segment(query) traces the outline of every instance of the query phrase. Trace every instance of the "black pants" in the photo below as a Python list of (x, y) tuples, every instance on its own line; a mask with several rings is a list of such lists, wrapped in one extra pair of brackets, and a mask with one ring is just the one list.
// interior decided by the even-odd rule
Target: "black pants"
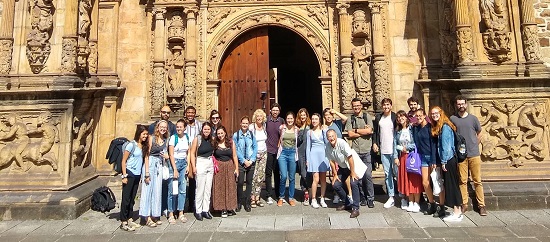
[(362, 159), (362, 161), (367, 167), (367, 169), (361, 181), (360, 191), (361, 197), (371, 201), (374, 201), (374, 184), (372, 178), (372, 165), (371, 154), (369, 153), (362, 153), (357, 155)]
[[(277, 154), (273, 154), (268, 152), (267, 155), (267, 159), (265, 173), (265, 183), (266, 187), (267, 197), (273, 197), (278, 198), (278, 195), (276, 191), (278, 191), (278, 187), (280, 183), (280, 174), (277, 157)], [(273, 176), (274, 183), (277, 188), (275, 191), (272, 183), (271, 182)]]
[(305, 161), (301, 160), (300, 159), (297, 163), (298, 165), (297, 170), (300, 175), (300, 186), (301, 190), (306, 190), (306, 191), (311, 188), (312, 183), (313, 179), (312, 173), (308, 172), (307, 171), (307, 166), (305, 165)]
[(360, 184), (360, 180), (350, 179), (350, 183), (352, 190), (352, 197), (353, 201), (352, 204), (346, 194), (347, 188), (345, 181), (351, 176), (351, 171), (347, 168), (339, 168), (337, 174), (340, 181), (335, 181), (333, 186), (336, 192), (340, 197), (341, 199), (345, 201), (345, 205), (355, 210), (359, 210), (359, 206), (360, 194), (359, 190)]
[(459, 187), (459, 179), (458, 163), (455, 155), (446, 163), (445, 167), (447, 171), (442, 171), (444, 180), (443, 181), (444, 185), (445, 197), (445, 205), (450, 206), (448, 207), (461, 206), (462, 204), (462, 196)]
[(189, 177), (188, 180), (188, 187), (186, 193), (187, 194), (186, 196), (188, 199), (188, 211), (191, 212), (195, 212), (195, 203), (196, 185), (196, 181), (194, 176), (193, 178)]
[(140, 181), (140, 176), (131, 176), (133, 177), (127, 176), (128, 183), (122, 185), (122, 199), (120, 207), (120, 211), (119, 218), (120, 216), (120, 221), (124, 222), (129, 220), (132, 216), (133, 211), (133, 207), (135, 203), (135, 199)]
[[(247, 168), (244, 168), (244, 165), (239, 165), (239, 173), (237, 187), (238, 202), (243, 205), (250, 201), (252, 185), (253, 176), (254, 176), (255, 165), (253, 164)], [(246, 190), (243, 191), (243, 187), (245, 182), (246, 179)]]

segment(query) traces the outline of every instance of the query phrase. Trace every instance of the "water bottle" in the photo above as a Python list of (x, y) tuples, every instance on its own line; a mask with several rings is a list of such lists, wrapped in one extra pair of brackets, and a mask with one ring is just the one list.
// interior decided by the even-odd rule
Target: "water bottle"
[(172, 181), (172, 195), (178, 195), (179, 191), (179, 186), (178, 188), (179, 182), (178, 184), (178, 179), (174, 178)]

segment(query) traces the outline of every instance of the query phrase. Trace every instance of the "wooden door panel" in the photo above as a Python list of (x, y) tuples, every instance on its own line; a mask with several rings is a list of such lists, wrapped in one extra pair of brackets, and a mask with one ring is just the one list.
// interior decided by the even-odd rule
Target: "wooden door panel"
[(269, 93), (268, 79), (269, 77), (269, 65), (268, 42), (267, 28), (259, 28), (247, 32), (240, 36), (228, 49), (221, 66), (220, 73), (221, 82), (219, 103), (220, 111), (222, 114), (224, 126), (231, 132), (239, 129), (241, 117), (245, 115), (251, 117), (255, 109), (262, 108), (262, 102), (260, 98), (262, 90)]

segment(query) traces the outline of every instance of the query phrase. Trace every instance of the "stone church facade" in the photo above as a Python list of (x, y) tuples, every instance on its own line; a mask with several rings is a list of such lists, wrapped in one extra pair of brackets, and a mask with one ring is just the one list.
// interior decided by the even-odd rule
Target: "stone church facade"
[[(67, 207), (64, 217), (74, 217), (82, 213), (89, 198), (89, 190), (97, 179), (113, 173), (105, 157), (110, 140), (121, 136), (132, 137), (136, 124), (148, 123), (157, 118), (161, 107), (167, 103), (175, 112), (172, 116), (181, 117), (183, 108), (190, 105), (196, 107), (200, 119), (206, 119), (210, 111), (226, 104), (225, 85), (232, 85), (220, 74), (229, 55), (245, 34), (258, 29), (277, 27), (289, 30), (306, 42), (313, 53), (319, 71), (316, 84), (320, 88), (319, 102), (322, 107), (332, 107), (346, 113), (351, 111), (350, 100), (356, 97), (374, 104), (368, 110), (375, 112), (383, 97), (393, 98), (395, 110), (407, 109), (406, 98), (417, 96), (424, 107), (440, 105), (448, 112), (453, 112), (451, 101), (457, 94), (465, 95), (470, 101), (469, 112), (478, 116), (483, 126), (482, 154), (484, 178), (488, 181), (545, 179), (550, 175), (550, 137), (549, 133), (550, 77), (547, 65), (550, 60), (550, 10), (545, 0), (331, 0), (325, 1), (307, 0), (74, 0), (2, 0), (0, 24), (0, 188), (0, 195), (9, 194), (14, 203), (26, 201), (51, 202)], [(0, 203), (4, 218), (24, 217), (25, 213)], [(46, 206), (33, 211), (49, 218)], [(275, 100), (284, 98), (284, 93), (279, 93)], [(271, 80), (275, 77), (265, 74)]]

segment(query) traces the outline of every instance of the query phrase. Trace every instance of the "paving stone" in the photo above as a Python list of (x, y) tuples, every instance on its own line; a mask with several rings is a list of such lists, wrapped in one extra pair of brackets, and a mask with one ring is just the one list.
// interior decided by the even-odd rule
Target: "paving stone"
[(535, 238), (542, 242), (550, 242), (550, 237), (537, 237)]
[(516, 211), (494, 211), (490, 213), (496, 216), (496, 217), (507, 225), (534, 225), (534, 223)]
[[(165, 230), (169, 225), (163, 221), (163, 224), (157, 226), (152, 228), (152, 227), (142, 225), (141, 228), (136, 229), (135, 233), (138, 234), (148, 234), (153, 233), (155, 234), (164, 233)], [(126, 233), (126, 231), (120, 230), (118, 226), (117, 229), (114, 233), (117, 234), (122, 234)]]
[(18, 224), (22, 222), (23, 221), (0, 221), (0, 234), (12, 228), (13, 227), (17, 226)]
[(498, 203), (498, 210), (508, 210), (523, 209), (527, 208), (532, 209), (543, 209), (547, 208), (546, 205), (546, 199), (547, 195), (533, 196), (528, 196), (522, 195), (524, 196), (501, 196), (497, 197)]
[(222, 219), (222, 220), (218, 228), (218, 231), (244, 231), (248, 223), (248, 218), (246, 217), (232, 217), (230, 218)]
[(487, 216), (481, 216), (477, 213), (473, 212), (469, 212), (465, 214), (471, 221), (479, 227), (483, 227), (488, 226), (490, 227), (495, 226), (506, 226), (506, 224), (498, 218), (491, 212), (489, 212)]
[(415, 242), (444, 242), (445, 240), (446, 239), (438, 238), (430, 238), (428, 239), (414, 239)]
[(74, 241), (83, 242), (106, 242), (110, 240), (114, 235), (105, 234), (101, 235), (65, 235), (60, 238), (56, 241), (59, 242), (76, 242)]
[(505, 227), (473, 227), (471, 228), (463, 228), (463, 229), (469, 236), (473, 238), (482, 237), (516, 237), (512, 232)]
[(361, 228), (376, 228), (389, 227), (389, 226), (382, 213), (368, 213), (364, 214), (361, 214), (357, 219)]
[(267, 231), (265, 230), (270, 231), (275, 229), (275, 216), (260, 216), (254, 215), (249, 218), (246, 230), (252, 231), (256, 230)]
[(425, 215), (422, 213), (409, 213), (409, 215), (414, 221), (417, 225), (417, 226), (422, 228), (429, 227), (447, 227), (447, 224), (444, 222), (439, 218), (434, 218), (433, 216), (429, 215)]
[[(187, 242), (206, 242), (210, 241), (211, 238), (214, 233), (215, 232), (190, 232), (185, 240)], [(199, 222), (201, 222), (200, 220)]]
[[(137, 234), (133, 232), (122, 231), (125, 233), (116, 234), (114, 235), (113, 236), (110, 241), (117, 242), (127, 242), (146, 241), (156, 241), (163, 235), (158, 233), (141, 234)], [(179, 240), (176, 241), (183, 241), (183, 239)]]
[(328, 214), (304, 214), (302, 220), (302, 225), (303, 229), (329, 229), (330, 227), (330, 223)]
[(19, 241), (23, 240), (26, 236), (27, 235), (0, 235), (0, 241), (12, 242), (13, 241)]
[(390, 227), (418, 227), (418, 226), (411, 216), (407, 213), (401, 210), (397, 211), (396, 209), (395, 211), (391, 211), (387, 212), (384, 213), (384, 217)]
[(540, 225), (517, 225), (515, 226), (511, 226), (507, 227), (507, 228), (519, 237), (545, 237), (550, 236), (550, 229)]
[(398, 232), (399, 231), (403, 238), (411, 238), (416, 239), (425, 238), (429, 238), (430, 236), (426, 233), (424, 229), (420, 228), (397, 228)]
[(21, 223), (20, 223), (6, 231), (1, 234), (3, 235), (26, 235), (32, 232), (45, 224), (48, 221), (30, 220), (29, 221), (25, 221)]
[(174, 232), (187, 232), (196, 220), (189, 220), (185, 223), (183, 223), (178, 220), (179, 221), (175, 224), (170, 224), (164, 231), (165, 233)]
[(444, 239), (451, 238), (461, 238), (468, 237), (467, 233), (461, 228), (424, 228), (425, 231), (433, 238), (446, 238)]
[(519, 210), (517, 211), (531, 221), (537, 224), (549, 224), (550, 226), (550, 214), (549, 214), (543, 211), (545, 210)]
[[(158, 241), (166, 241), (164, 242), (173, 241), (184, 241), (186, 238), (188, 234), (189, 233), (183, 232), (171, 232), (169, 233), (165, 233), (161, 234), (157, 240)], [(138, 241), (155, 241), (155, 239), (149, 240), (145, 240), (141, 239)]]
[(294, 215), (280, 215), (276, 216), (275, 221), (275, 230), (281, 230), (285, 231), (292, 230), (301, 230), (302, 228), (302, 216), (301, 214), (298, 214)]
[(392, 239), (402, 239), (403, 237), (402, 233), (396, 228), (364, 228), (363, 231), (368, 240)]
[(488, 238), (488, 241), (491, 242), (538, 242), (540, 241), (535, 238)]
[(445, 222), (442, 220), (445, 223), (450, 227), (476, 227), (476, 224), (470, 220), (467, 216), (463, 216), (463, 220), (459, 222)]
[(487, 242), (487, 238), (446, 238), (445, 241), (450, 242)]
[(369, 240), (369, 241), (386, 242), (414, 242), (414, 240), (412, 239), (383, 239), (381, 240)]
[(103, 232), (102, 228), (104, 224), (96, 221), (84, 220), (75, 220), (70, 224), (60, 231), (60, 233), (67, 235), (94, 235), (99, 234)]
[(221, 222), (222, 218), (218, 217), (214, 217), (211, 219), (203, 219), (203, 221), (197, 221), (189, 228), (189, 232), (205, 232), (216, 231), (218, 227)]
[(46, 223), (30, 233), (30, 235), (47, 235), (56, 234), (72, 223), (74, 221), (68, 220), (51, 220), (46, 222)]
[[(23, 242), (54, 242), (56, 241), (64, 235), (57, 234), (53, 234), (47, 235), (43, 234), (41, 235), (29, 235), (22, 240), (20, 241)], [(2, 238), (1, 236), (0, 239)]]
[(347, 229), (360, 228), (358, 220), (355, 218), (349, 218), (349, 213), (336, 213), (332, 214), (329, 214), (330, 223), (331, 229)]
[(287, 232), (286, 237), (286, 241), (365, 241), (366, 239), (365, 235), (361, 229), (348, 229), (328, 230), (325, 229), (321, 230), (309, 230), (291, 231)]
[(270, 231), (266, 232), (248, 231), (235, 231), (233, 232), (215, 232), (212, 236), (211, 241), (229, 242), (256, 241), (276, 242), (281, 241), (285, 241), (285, 231)]

